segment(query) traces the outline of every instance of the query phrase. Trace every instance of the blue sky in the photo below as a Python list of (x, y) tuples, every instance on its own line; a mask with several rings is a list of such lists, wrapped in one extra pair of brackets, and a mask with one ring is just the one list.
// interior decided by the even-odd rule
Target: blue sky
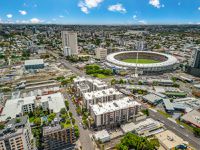
[(47, 23), (70, 24), (200, 24), (200, 0), (0, 0), (0, 22), (7, 23)]

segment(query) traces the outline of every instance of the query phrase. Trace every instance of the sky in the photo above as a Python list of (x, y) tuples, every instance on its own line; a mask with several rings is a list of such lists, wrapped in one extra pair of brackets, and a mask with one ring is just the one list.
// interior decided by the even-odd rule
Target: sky
[(37, 23), (46, 24), (119, 24), (161, 24), (200, 24), (200, 0), (0, 0), (0, 23), (22, 23), (39, 24)]

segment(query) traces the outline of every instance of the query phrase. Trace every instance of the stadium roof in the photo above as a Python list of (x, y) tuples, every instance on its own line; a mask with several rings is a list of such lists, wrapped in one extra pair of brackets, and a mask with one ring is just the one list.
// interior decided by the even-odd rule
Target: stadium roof
[(167, 54), (155, 52), (149, 51), (145, 51), (145, 53), (154, 54), (161, 55), (167, 57), (167, 60), (162, 62), (157, 63), (143, 64), (129, 63), (125, 62), (115, 59), (115, 56), (120, 54), (129, 53), (135, 53), (139, 52), (137, 53), (143, 52), (144, 54), (144, 51), (122, 51), (124, 52), (119, 52), (113, 53), (107, 56), (107, 61), (116, 65), (127, 67), (131, 67), (135, 68), (137, 66), (139, 68), (145, 68), (160, 67), (164, 67), (176, 64), (177, 62), (178, 64), (178, 61), (174, 56)]

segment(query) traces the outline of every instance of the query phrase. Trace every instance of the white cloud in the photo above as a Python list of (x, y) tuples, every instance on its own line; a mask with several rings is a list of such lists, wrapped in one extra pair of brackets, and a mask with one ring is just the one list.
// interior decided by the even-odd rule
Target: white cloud
[(26, 15), (27, 13), (27, 12), (23, 10), (19, 10), (19, 13), (22, 15)]
[(62, 15), (60, 15), (59, 18), (64, 18), (64, 16)]
[(126, 13), (127, 12), (125, 8), (124, 8), (122, 4), (118, 3), (119, 4), (112, 5), (108, 7), (108, 10), (111, 11), (115, 12)]
[(146, 25), (148, 23), (144, 20), (139, 20), (138, 23), (141, 24)]
[(181, 2), (178, 2), (178, 6), (182, 5), (181, 4)]
[[(160, 8), (162, 6), (160, 4), (160, 0), (149, 0), (149, 4), (157, 8)], [(163, 4), (163, 6), (164, 6), (164, 5)]]
[(99, 7), (97, 6), (105, 0), (83, 0), (85, 1), (81, 1), (78, 3), (78, 7), (80, 7), (82, 12), (86, 13), (87, 15), (89, 13), (89, 9), (91, 9), (97, 7)]
[(12, 18), (14, 16), (11, 14), (7, 14), (7, 16), (6, 14), (7, 18)]
[(133, 19), (136, 20), (137, 20), (137, 15), (133, 15)]
[(42, 22), (44, 22), (39, 19), (37, 18), (32, 18), (31, 20), (30, 18), (30, 23), (37, 24)]
[(198, 10), (200, 10), (200, 7), (198, 7)]

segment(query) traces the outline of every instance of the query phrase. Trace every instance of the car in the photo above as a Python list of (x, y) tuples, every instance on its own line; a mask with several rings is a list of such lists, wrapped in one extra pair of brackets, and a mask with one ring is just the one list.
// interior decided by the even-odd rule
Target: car
[(182, 125), (179, 126), (183, 129), (186, 128)]

